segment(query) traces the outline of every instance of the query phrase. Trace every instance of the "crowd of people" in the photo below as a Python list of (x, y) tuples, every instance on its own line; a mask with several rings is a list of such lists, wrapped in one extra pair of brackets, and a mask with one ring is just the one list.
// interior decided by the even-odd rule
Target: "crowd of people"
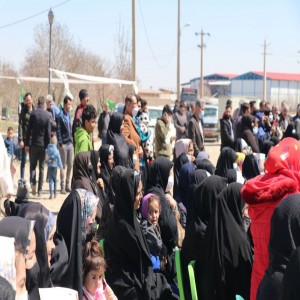
[[(0, 222), (0, 299), (41, 299), (43, 288), (50, 296), (55, 287), (68, 288), (78, 292), (79, 300), (154, 299), (179, 299), (179, 294), (186, 299), (193, 299), (188, 266), (193, 261), (197, 296), (201, 300), (221, 299), (234, 300), (237, 296), (253, 300), (299, 299), (300, 219), (300, 174), (298, 124), (300, 117), (289, 118), (287, 105), (284, 101), (279, 115), (278, 108), (262, 101), (257, 111), (253, 101), (249, 103), (241, 102), (239, 108), (231, 115), (232, 108), (229, 100), (221, 120), (221, 150), (216, 166), (211, 162), (209, 153), (205, 150), (203, 122), (204, 102), (176, 103), (174, 109), (165, 105), (153, 131), (149, 126), (147, 102), (133, 93), (125, 98), (123, 113), (110, 112), (107, 103), (98, 119), (98, 137), (103, 141), (99, 149), (94, 148), (93, 133), (97, 120), (96, 110), (89, 102), (88, 92), (82, 89), (79, 94), (80, 102), (75, 112), (73, 124), (70, 117), (71, 99), (65, 96), (61, 109), (55, 106), (52, 97), (39, 97), (37, 109), (33, 108), (31, 95), (27, 94), (20, 114), (19, 145), (22, 153), (21, 172), (16, 199), (5, 200), (5, 217)], [(40, 203), (29, 201), (29, 193), (43, 193), (43, 162), (48, 164), (50, 199), (56, 198), (56, 168), (60, 168), (61, 193), (68, 193), (57, 215), (51, 212)], [(4, 150), (11, 151), (8, 142), (0, 142), (0, 183), (3, 196), (11, 193), (10, 159)], [(183, 287), (178, 287), (178, 276), (174, 256), (174, 251), (180, 251), (181, 268)], [(24, 178), (27, 152), (30, 157), (30, 178), (28, 183)], [(40, 170), (38, 182), (35, 171), (38, 160)]]

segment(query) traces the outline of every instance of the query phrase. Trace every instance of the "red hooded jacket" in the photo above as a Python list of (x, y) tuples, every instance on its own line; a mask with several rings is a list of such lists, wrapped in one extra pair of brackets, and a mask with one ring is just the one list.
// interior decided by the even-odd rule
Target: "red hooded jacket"
[(270, 150), (268, 158), (266, 161), (266, 174), (258, 176), (246, 182), (242, 190), (242, 197), (245, 202), (249, 204), (248, 212), (251, 219), (251, 232), (254, 244), (254, 261), (253, 265), (251, 283), (250, 300), (255, 300), (258, 287), (262, 279), (269, 264), (269, 256), (268, 247), (270, 236), (270, 221), (276, 206), (287, 196), (300, 191), (300, 143), (296, 140), (292, 138), (286, 138)]

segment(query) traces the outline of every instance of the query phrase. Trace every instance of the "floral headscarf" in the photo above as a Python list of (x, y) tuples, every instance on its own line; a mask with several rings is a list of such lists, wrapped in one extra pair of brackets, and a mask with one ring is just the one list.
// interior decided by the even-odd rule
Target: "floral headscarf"
[(300, 161), (299, 157), (300, 153), (300, 143), (298, 140), (289, 137), (284, 139), (281, 141), (269, 151), (267, 160), (266, 161), (266, 169), (268, 173), (275, 173), (285, 169), (293, 171), (299, 173), (300, 169)]
[(92, 193), (86, 190), (82, 189), (78, 189), (75, 191), (77, 191), (80, 197), (81, 201), (81, 225), (82, 233), (84, 234), (86, 233), (87, 223), (89, 219), (92, 215), (96, 213), (97, 207), (98, 201), (99, 203), (99, 198)]

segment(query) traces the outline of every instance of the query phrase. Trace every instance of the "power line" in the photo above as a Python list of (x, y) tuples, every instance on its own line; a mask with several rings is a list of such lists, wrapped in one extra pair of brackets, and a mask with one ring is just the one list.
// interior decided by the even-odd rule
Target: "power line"
[[(0, 30), (17, 24), (28, 20), (36, 17), (45, 13), (49, 11), (49, 9), (46, 9), (38, 13), (22, 19), (5, 25), (1, 26), (0, 25)], [(52, 8), (56, 8), (65, 4), (68, 2), (72, 1), (71, 0), (67, 0), (63, 2), (51, 7)]]
[(170, 56), (168, 61), (165, 65), (161, 65), (157, 59), (152, 47), (150, 41), (147, 30), (144, 19), (143, 14), (142, 8), (141, 5), (140, 0), (139, 1), (139, 7), (142, 19), (144, 29), (148, 45), (150, 49), (151, 53), (152, 56), (155, 62), (158, 66), (158, 67), (163, 69), (168, 67), (173, 57), (175, 52), (176, 42), (175, 40), (175, 42)]

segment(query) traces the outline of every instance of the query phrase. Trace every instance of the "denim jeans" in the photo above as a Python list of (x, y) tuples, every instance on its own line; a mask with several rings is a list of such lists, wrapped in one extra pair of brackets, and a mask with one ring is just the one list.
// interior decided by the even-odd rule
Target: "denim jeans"
[(20, 170), (21, 178), (24, 179), (25, 171), (25, 167), (27, 156), (27, 154), (25, 150), (25, 145), (21, 150), (21, 159)]
[[(52, 167), (48, 166), (49, 183), (50, 196), (51, 195), (56, 195), (57, 185), (57, 167)], [(54, 184), (54, 188), (53, 190), (53, 186)]]
[(63, 144), (62, 148), (59, 147), (59, 150), (64, 171), (67, 167), (66, 178), (66, 187), (65, 184), (65, 174), (62, 175), (61, 173), (60, 177), (61, 185), (61, 189), (65, 188), (63, 187), (70, 188), (71, 178), (71, 174), (73, 162), (74, 152), (73, 144), (69, 143), (71, 144)]
[(38, 192), (42, 192), (43, 181), (44, 171), (45, 155), (45, 151), (44, 147), (38, 146), (31, 146), (30, 149), (30, 181), (33, 186), (37, 185), (36, 184), (36, 171), (37, 163), (39, 163), (39, 173), (38, 188)]

